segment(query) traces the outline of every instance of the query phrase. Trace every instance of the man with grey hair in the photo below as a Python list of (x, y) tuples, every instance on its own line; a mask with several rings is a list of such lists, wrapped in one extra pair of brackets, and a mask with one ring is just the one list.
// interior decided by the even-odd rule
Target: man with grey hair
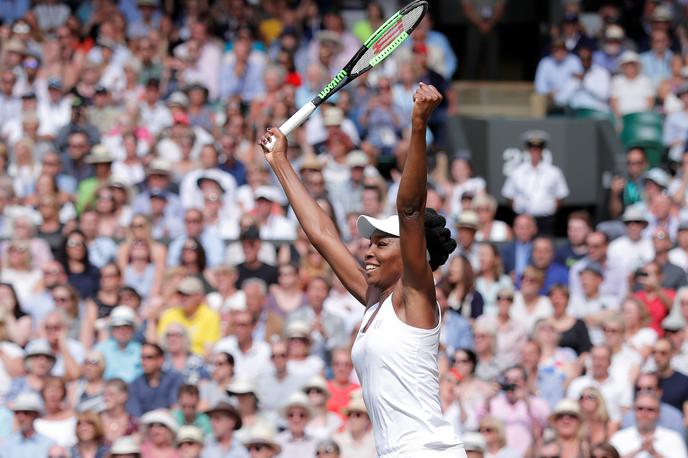
[(267, 343), (261, 340), (254, 339), (253, 335), (253, 331), (256, 325), (256, 316), (247, 310), (234, 312), (231, 317), (232, 330), (230, 335), (222, 339), (214, 346), (214, 353), (222, 352), (229, 353), (234, 357), (235, 363), (235, 374), (237, 378), (246, 379), (256, 379), (263, 368), (267, 367), (270, 359), (270, 349)]
[(24, 392), (19, 394), (14, 402), (12, 403), (11, 408), (14, 413), (17, 430), (4, 440), (0, 452), (0, 458), (25, 458), (44, 457), (48, 456), (48, 451), (53, 445), (53, 441), (39, 433), (35, 430), (34, 423), (36, 419), (40, 416), (43, 409), (42, 403), (40, 398), (35, 392)]
[(56, 357), (56, 361), (51, 374), (58, 376), (63, 377), (67, 380), (74, 380), (78, 378), (80, 373), (80, 367), (85, 358), (86, 351), (81, 343), (67, 336), (72, 320), (63, 309), (55, 309), (47, 314), (42, 325), (44, 331), (45, 339), (40, 339), (47, 343)]

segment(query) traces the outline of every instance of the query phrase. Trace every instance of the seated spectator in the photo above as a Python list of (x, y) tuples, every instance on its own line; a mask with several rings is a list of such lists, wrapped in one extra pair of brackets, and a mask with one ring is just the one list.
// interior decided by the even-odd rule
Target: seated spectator
[(320, 375), (316, 375), (307, 381), (301, 390), (308, 396), (311, 408), (311, 416), (306, 427), (306, 433), (311, 436), (317, 439), (322, 439), (330, 437), (342, 426), (342, 420), (337, 414), (328, 410), (327, 405), (330, 394), (328, 389), (326, 380)]
[(485, 317), (475, 321), (474, 325), (475, 353), (477, 357), (477, 363), (475, 369), (475, 376), (481, 380), (488, 382), (494, 382), (499, 375), (502, 369), (502, 361), (497, 359), (497, 340), (496, 336), (497, 332), (497, 327), (495, 323), (487, 317)]
[[(448, 204), (448, 211), (450, 216), (456, 218), (460, 215), (462, 210), (467, 210), (461, 206), (461, 197), (466, 193), (470, 193), (477, 197), (481, 196), (485, 192), (486, 184), (485, 180), (481, 177), (474, 175), (474, 170), (471, 161), (471, 153), (466, 150), (459, 150), (452, 159), (450, 166), (450, 177), (451, 181), (447, 184), (449, 197)], [(489, 223), (483, 228), (486, 234), (491, 234), (493, 229)], [(498, 234), (505, 229), (498, 225), (493, 230)], [(485, 201), (488, 205), (489, 207), (490, 202)], [(488, 238), (484, 240), (493, 240)]]
[(617, 432), (611, 437), (610, 442), (619, 452), (622, 456), (633, 455), (643, 452), (651, 455), (656, 454), (658, 450), (671, 450), (671, 455), (680, 458), (688, 456), (684, 442), (679, 434), (658, 425), (660, 402), (657, 396), (649, 393), (640, 393), (636, 398), (634, 405), (636, 421), (636, 426), (630, 427)]
[(477, 412), (491, 392), (490, 389), (490, 384), (476, 377), (475, 372), (477, 365), (477, 356), (471, 349), (459, 349), (452, 355), (453, 367), (461, 374), (462, 378), (461, 382), (457, 387), (457, 395), (462, 406), (469, 411)]
[(588, 387), (595, 387), (602, 393), (608, 410), (611, 424), (610, 428), (618, 429), (620, 423), (623, 415), (630, 407), (632, 403), (632, 392), (631, 387), (627, 379), (615, 379), (610, 371), (611, 359), (611, 352), (609, 348), (602, 346), (595, 346), (591, 351), (591, 370), (585, 375), (580, 376), (571, 381), (567, 389), (566, 397), (570, 399), (579, 399), (581, 394)]
[(38, 285), (42, 278), (42, 271), (37, 267), (33, 267), (29, 246), (26, 242), (14, 241), (7, 247), (8, 260), (0, 275), (0, 281), (12, 285), (16, 291), (18, 299), (22, 301), (29, 297), (33, 291)]
[(477, 194), (472, 201), (472, 207), (478, 217), (478, 229), (475, 235), (476, 240), (482, 242), (503, 242), (513, 239), (512, 231), (510, 226), (504, 222), (495, 219), (497, 208), (497, 203), (495, 198), (487, 194)]
[(654, 105), (655, 90), (652, 81), (646, 76), (640, 73), (642, 65), (639, 55), (632, 51), (626, 51), (618, 58), (618, 63), (621, 69), (621, 73), (613, 77), (611, 85), (611, 93), (610, 104), (613, 111), (617, 116), (621, 116), (632, 113), (650, 111)]
[(85, 354), (84, 346), (76, 340), (68, 338), (67, 334), (69, 327), (69, 320), (64, 311), (58, 309), (48, 314), (42, 324), (42, 333), (45, 337), (45, 340), (56, 357), (56, 362), (51, 373), (58, 376), (64, 377), (66, 381), (71, 381), (79, 377), (80, 370), (79, 367), (83, 362)]
[(510, 313), (512, 319), (521, 324), (531, 333), (535, 323), (538, 319), (550, 317), (553, 312), (552, 305), (547, 297), (541, 294), (544, 278), (544, 272), (532, 266), (528, 266), (523, 270), (520, 289), (515, 293), (514, 302), (511, 308)]
[(199, 429), (201, 433), (201, 437), (210, 434), (212, 430), (209, 417), (199, 407), (200, 395), (199, 389), (196, 385), (188, 384), (184, 384), (179, 387), (177, 402), (177, 408), (171, 411), (171, 413), (177, 424), (182, 427), (187, 426), (193, 426)]
[(287, 423), (287, 429), (276, 436), (276, 440), (282, 449), (282, 454), (288, 457), (314, 456), (316, 451), (316, 440), (309, 435), (306, 431), (307, 424), (311, 417), (311, 405), (307, 396), (301, 392), (296, 392), (290, 396), (281, 411), (283, 417)]
[(494, 323), (497, 333), (496, 338), (497, 339), (496, 352), (497, 358), (501, 365), (506, 366), (517, 359), (521, 353), (522, 348), (528, 337), (528, 331), (523, 324), (513, 319), (511, 313), (511, 308), (514, 301), (514, 291), (510, 288), (505, 288), (498, 291), (497, 296), (497, 310), (495, 315), (490, 317), (490, 321)]
[(447, 274), (441, 283), (443, 291), (446, 295), (448, 303), (451, 309), (463, 316), (464, 318), (473, 320), (483, 314), (484, 301), (481, 295), (475, 288), (473, 269), (468, 259), (463, 255), (458, 255), (450, 260), (447, 267)]
[(76, 444), (77, 440), (76, 435), (76, 426), (77, 420), (76, 415), (73, 409), (65, 403), (67, 392), (64, 380), (58, 377), (50, 376), (45, 379), (41, 392), (44, 407), (44, 411), (40, 418), (36, 420), (35, 425), (36, 431), (44, 436), (65, 447), (71, 447)]
[[(288, 345), (286, 341), (280, 340), (271, 343), (270, 364), (264, 369), (256, 380), (257, 386), (256, 388), (259, 399), (261, 399), (261, 409), (265, 412), (270, 415), (276, 414), (284, 405), (289, 397), (294, 393), (300, 390), (303, 385), (306, 381), (306, 376), (296, 374), (289, 370), (287, 358), (288, 355), (287, 350)], [(334, 364), (339, 353), (336, 349), (333, 353), (333, 370), (336, 376), (343, 371), (339, 366)], [(350, 352), (347, 352), (347, 356), (350, 363)], [(330, 382), (330, 387), (334, 387), (334, 383)]]
[(564, 396), (565, 392), (564, 388), (569, 384), (571, 380), (580, 375), (581, 370), (578, 366), (575, 352), (569, 348), (559, 346), (560, 337), (549, 319), (541, 319), (536, 322), (533, 332), (533, 339), (538, 345), (540, 349), (540, 360), (538, 366), (538, 373), (547, 374), (547, 383), (540, 383), (538, 387), (539, 396), (546, 400), (551, 408), (555, 408)]
[(204, 380), (199, 383), (200, 399), (200, 409), (205, 408), (216, 403), (221, 398), (225, 396), (225, 387), (229, 385), (233, 379), (235, 362), (233, 357), (230, 353), (222, 352), (213, 352), (209, 358), (212, 368), (209, 380)]
[(619, 307), (616, 297), (609, 295), (604, 295), (600, 292), (604, 279), (604, 274), (603, 270), (599, 264), (594, 262), (589, 262), (586, 266), (581, 269), (579, 274), (582, 294), (571, 298), (568, 309), (570, 314), (575, 317), (583, 320), (587, 326), (593, 343), (599, 344), (602, 340), (600, 329), (603, 324), (613, 315), (618, 311)]
[(99, 458), (106, 455), (108, 448), (103, 442), (104, 437), (103, 426), (100, 418), (96, 412), (91, 410), (88, 410), (77, 415), (76, 428), (76, 434), (77, 442), (72, 448), (72, 454), (79, 457), (92, 456)]
[(352, 396), (351, 399), (342, 411), (347, 420), (345, 426), (344, 430), (333, 435), (332, 438), (339, 446), (341, 451), (341, 458), (372, 458), (376, 456), (374, 440), (371, 424), (366, 406), (360, 396)]
[(580, 272), (590, 263), (597, 263), (601, 268), (603, 280), (599, 288), (600, 295), (605, 296), (609, 296), (617, 299), (626, 296), (628, 288), (628, 277), (626, 267), (616, 262), (608, 256), (609, 237), (603, 232), (600, 231), (590, 232), (586, 239), (586, 245), (588, 249), (588, 254), (583, 258), (574, 264), (569, 271), (569, 288), (571, 297), (579, 297), (584, 295), (582, 288)]
[(35, 422), (41, 414), (43, 407), (41, 400), (37, 394), (27, 392), (19, 395), (11, 405), (17, 427), (17, 431), (13, 433), (3, 442), (3, 446), (0, 449), (0, 457), (5, 458), (48, 456), (49, 451), (55, 442), (38, 432), (35, 428)]
[(643, 193), (643, 180), (648, 167), (647, 155), (645, 149), (641, 147), (636, 146), (629, 148), (626, 152), (626, 165), (625, 176), (615, 176), (612, 180), (610, 187), (609, 200), (608, 204), (610, 217), (616, 218), (622, 215), (626, 208), (635, 204), (642, 204), (644, 198)]
[(166, 359), (163, 369), (168, 370), (174, 370), (180, 373), (186, 383), (196, 384), (209, 377), (205, 362), (202, 356), (197, 354), (192, 353), (190, 341), (187, 328), (177, 322), (172, 322), (166, 329), (162, 338), (161, 346), (166, 350)]
[(659, 228), (654, 230), (652, 237), (652, 242), (655, 255), (654, 258), (655, 263), (658, 264), (662, 272), (662, 287), (675, 291), (684, 286), (688, 285), (688, 279), (684, 270), (670, 262), (669, 253), (673, 245), (669, 231)]
[(683, 272), (688, 272), (688, 221), (681, 220), (677, 229), (677, 238), (676, 236), (677, 246), (669, 251), (668, 258), (670, 263), (676, 265), (685, 271)]
[(609, 107), (610, 85), (611, 79), (609, 71), (600, 65), (593, 63), (593, 49), (589, 47), (583, 46), (576, 52), (581, 62), (581, 70), (571, 75), (562, 88), (556, 96), (555, 101), (557, 105), (569, 108), (574, 110), (581, 109), (594, 110), (602, 112), (609, 112)]
[(633, 205), (626, 208), (623, 214), (622, 218), (625, 228), (625, 234), (611, 242), (608, 249), (608, 256), (615, 263), (625, 266), (628, 272), (632, 272), (653, 259), (655, 254), (654, 248), (651, 240), (643, 236), (643, 231), (647, 228), (649, 223), (647, 217), (643, 208), (637, 205)]
[(182, 375), (174, 371), (166, 371), (162, 369), (164, 362), (164, 352), (161, 347), (154, 343), (146, 342), (141, 347), (141, 358), (143, 370), (143, 374), (133, 380), (129, 386), (129, 398), (127, 402), (127, 411), (135, 417), (139, 417), (146, 413), (156, 409), (166, 409), (175, 404), (179, 387), (183, 382)]
[(128, 383), (135, 379), (142, 373), (141, 358), (141, 344), (134, 339), (134, 330), (136, 319), (134, 311), (125, 305), (114, 308), (109, 320), (110, 330), (108, 339), (97, 344), (94, 349), (102, 353), (105, 361), (105, 371), (104, 378), (107, 380), (115, 378), (120, 378)]
[(348, 405), (353, 394), (360, 389), (360, 385), (352, 380), (353, 372), (353, 364), (351, 360), (350, 349), (347, 347), (338, 347), (332, 351), (331, 356), (332, 378), (327, 381), (327, 389), (329, 396), (327, 403), (328, 410), (341, 415), (343, 409)]
[(235, 371), (238, 377), (245, 379), (255, 379), (263, 368), (267, 365), (270, 353), (269, 346), (265, 341), (261, 341), (254, 339), (253, 332), (256, 326), (256, 319), (249, 311), (238, 311), (233, 315), (232, 322), (233, 331), (232, 334), (218, 341), (214, 348), (214, 352), (223, 352), (231, 354), (234, 358), (235, 365)]
[[(684, 438), (686, 429), (682, 411), (664, 402), (660, 402), (658, 425), (674, 431), (678, 433)], [(642, 393), (649, 393), (656, 396), (661, 400), (663, 392), (659, 385), (660, 381), (659, 376), (656, 372), (650, 372), (648, 373), (641, 373), (636, 380), (634, 388), (634, 393), (635, 397)], [(629, 411), (624, 415), (621, 428), (625, 429), (636, 425), (636, 418), (633, 412)]]
[(142, 433), (141, 454), (141, 458), (164, 456), (177, 457), (179, 452), (176, 452), (175, 441), (178, 425), (167, 409), (157, 409), (148, 412), (141, 417)]
[(565, 286), (559, 285), (554, 285), (550, 290), (548, 296), (553, 308), (553, 314), (550, 321), (559, 335), (559, 346), (565, 348), (570, 348), (580, 355), (589, 352), (592, 346), (587, 326), (584, 321), (579, 318), (572, 316), (569, 312), (569, 291)]
[[(678, 158), (682, 157), (685, 148), (686, 138), (688, 138), (688, 98), (685, 96), (688, 95), (688, 84), (684, 83), (676, 88), (674, 97), (678, 98), (681, 108), (667, 115), (664, 120), (662, 140), (665, 146), (669, 148), (673, 158), (677, 158), (676, 153), (679, 153)], [(681, 194), (681, 201), (685, 197)]]
[(625, 34), (623, 28), (616, 24), (610, 24), (606, 26), (603, 35), (603, 43), (600, 49), (596, 50), (593, 54), (593, 62), (598, 65), (604, 68), (611, 74), (617, 73), (619, 64), (618, 60), (624, 50), (624, 44)]
[[(540, 291), (541, 294), (546, 294), (554, 284), (561, 284), (566, 285), (568, 282), (568, 271), (566, 267), (556, 262), (555, 257), (555, 251), (554, 240), (546, 236), (537, 236), (533, 241), (531, 257), (531, 265), (536, 268), (544, 272), (544, 283)], [(519, 287), (521, 278), (517, 278), (516, 286)]]
[(605, 344), (611, 352), (612, 357), (611, 361), (610, 372), (614, 379), (634, 381), (638, 375), (643, 361), (642, 356), (624, 340), (625, 334), (625, 325), (623, 317), (619, 312), (609, 317), (602, 326), (605, 340)]
[(242, 282), (249, 278), (258, 278), (264, 281), (269, 285), (277, 283), (277, 270), (275, 267), (265, 263), (259, 259), (258, 255), (262, 244), (258, 227), (252, 226), (244, 230), (240, 236), (241, 244), (244, 255), (244, 261), (236, 266), (239, 273), (239, 277), (237, 281), (237, 287), (241, 288)]
[(68, 398), (70, 404), (74, 406), (77, 412), (83, 412), (88, 411), (101, 412), (105, 407), (103, 397), (105, 382), (103, 378), (105, 363), (103, 356), (100, 352), (92, 351), (85, 356), (81, 369), (81, 377), (72, 384), (68, 390), (69, 394)]
[(499, 251), (496, 244), (484, 242), (478, 245), (478, 260), (479, 266), (475, 280), (475, 285), (476, 291), (480, 293), (485, 303), (484, 308), (484, 314), (491, 315), (495, 313), (497, 305), (497, 296), (499, 291), (503, 289), (512, 289), (512, 280), (503, 273), (503, 268)]
[(130, 246), (127, 263), (124, 272), (124, 284), (135, 289), (137, 293), (145, 298), (159, 294), (161, 278), (152, 257), (152, 247), (146, 240), (136, 240)]
[(183, 279), (177, 287), (177, 294), (180, 306), (172, 307), (163, 312), (157, 325), (158, 336), (162, 337), (172, 323), (179, 323), (184, 327), (189, 335), (190, 349), (193, 353), (200, 355), (206, 354), (219, 339), (220, 335), (219, 322), (219, 316), (205, 303), (203, 283), (198, 278), (189, 276)]
[(506, 437), (503, 423), (497, 418), (493, 416), (485, 416), (480, 419), (478, 431), (483, 437), (485, 441), (485, 452), (487, 457), (504, 458), (509, 458), (518, 456), (516, 451), (508, 447), (506, 443)]
[(89, 298), (95, 296), (97, 293), (100, 275), (98, 268), (91, 264), (89, 256), (89, 249), (87, 246), (87, 240), (83, 232), (75, 230), (68, 234), (65, 240), (64, 252), (66, 253), (65, 260), (63, 263), (68, 277), (68, 281), (72, 286), (76, 288), (82, 298)]
[(307, 380), (314, 375), (321, 373), (324, 368), (324, 361), (311, 353), (311, 346), (312, 344), (310, 327), (304, 322), (294, 321), (286, 326), (285, 331), (285, 335), (288, 345), (288, 363), (287, 368), (290, 372)]
[(204, 442), (204, 434), (200, 429), (194, 426), (184, 425), (179, 428), (176, 437), (176, 442), (179, 452), (180, 458), (200, 458), (203, 450)]
[(269, 289), (269, 293), (266, 306), (283, 316), (285, 316), (294, 311), (305, 301), (305, 295), (302, 289), (302, 286), (299, 280), (299, 265), (287, 263), (278, 266), (278, 280), (277, 284), (271, 285)]
[(28, 392), (39, 394), (43, 389), (46, 378), (50, 376), (51, 371), (55, 364), (56, 358), (46, 341), (37, 340), (28, 344), (24, 356), (24, 361), (25, 375), (19, 377), (13, 378), (5, 399), (10, 402), (14, 401), (21, 393)]
[(464, 257), (469, 261), (472, 268), (476, 271), (479, 265), (478, 258), (478, 243), (476, 243), (476, 233), (478, 229), (478, 218), (476, 213), (471, 208), (461, 212), (457, 218), (455, 224), (457, 232), (457, 249), (454, 257), (460, 255)]
[(247, 458), (249, 454), (234, 433), (242, 427), (241, 416), (235, 407), (227, 400), (221, 400), (205, 412), (211, 419), (212, 433), (206, 439), (202, 458), (226, 457)]
[(464, 429), (474, 429), (476, 420), (476, 413), (467, 411), (460, 403), (456, 390), (457, 383), (460, 383), (461, 375), (457, 370), (449, 370), (440, 378), (439, 393), (440, 405), (443, 418), (451, 425), (456, 434), (461, 435)]
[(659, 335), (662, 335), (662, 330), (660, 324), (662, 320), (668, 313), (672, 305), (675, 295), (674, 290), (663, 287), (663, 274), (658, 263), (652, 260), (635, 273), (634, 277), (636, 285), (641, 288), (633, 296), (641, 301), (646, 307), (651, 318), (650, 325)]
[(33, 321), (30, 315), (23, 311), (22, 303), (20, 301), (13, 286), (8, 283), (0, 283), (0, 308), (3, 312), (6, 321), (8, 326), (7, 330), (9, 338), (18, 345), (23, 345), (27, 343), (31, 334), (33, 326)]
[(522, 275), (523, 271), (530, 261), (532, 249), (532, 240), (537, 232), (537, 227), (533, 216), (522, 214), (517, 216), (514, 222), (514, 241), (503, 245), (501, 252), (501, 256), (504, 268), (504, 273), (513, 277), (512, 279)]
[(589, 444), (580, 437), (581, 425), (582, 427), (580, 407), (577, 402), (569, 399), (562, 399), (555, 406), (549, 418), (549, 424), (554, 429), (555, 439), (559, 446), (561, 451), (561, 456), (585, 456), (590, 453), (589, 448)]
[(456, 311), (450, 308), (444, 291), (439, 287), (435, 287), (435, 293), (437, 301), (440, 307), (441, 317), (440, 344), (440, 352), (451, 355), (459, 348), (466, 348), (473, 347), (473, 334), (470, 321)]
[(650, 321), (650, 316), (645, 305), (636, 299), (628, 298), (621, 304), (621, 308), (625, 330), (625, 335), (624, 340), (629, 347), (639, 353), (643, 360), (649, 356), (658, 337), (657, 332), (649, 327)]
[(685, 420), (685, 413), (688, 408), (688, 376), (678, 371), (674, 370), (671, 366), (671, 358), (672, 354), (675, 350), (670, 340), (662, 338), (655, 343), (653, 351), (653, 360), (656, 367), (660, 380), (659, 386), (662, 391), (662, 401), (674, 407), (684, 413), (684, 422)]
[(659, 87), (660, 83), (670, 75), (670, 69), (673, 52), (669, 49), (670, 41), (667, 32), (663, 30), (657, 29), (651, 32), (651, 49), (645, 52), (641, 53), (640, 58), (643, 74), (650, 78), (655, 88)]
[(109, 263), (100, 268), (100, 280), (97, 292), (94, 296), (85, 300), (85, 311), (81, 329), (81, 336), (84, 340), (83, 342), (85, 346), (89, 347), (98, 340), (98, 331), (103, 329), (105, 323), (104, 319), (110, 316), (111, 313), (118, 304), (119, 296), (119, 290), (122, 284), (121, 272), (115, 263)]
[(504, 382), (502, 391), (491, 395), (486, 402), (482, 412), (495, 417), (502, 421), (505, 427), (507, 446), (524, 455), (533, 443), (533, 427), (536, 431), (545, 427), (549, 411), (546, 401), (542, 399), (529, 394), (526, 385), (526, 373), (522, 366), (514, 366), (504, 371), (503, 376)]
[(265, 414), (259, 410), (260, 400), (257, 395), (255, 383), (251, 379), (246, 380), (236, 379), (231, 384), (226, 387), (226, 393), (233, 398), (232, 401), (236, 403), (238, 411), (241, 417), (242, 427), (235, 432), (235, 437), (244, 443), (252, 429), (258, 427), (272, 429), (274, 426), (272, 418)]
[(592, 386), (585, 388), (578, 399), (578, 403), (580, 411), (581, 424), (581, 437), (584, 437), (590, 447), (594, 447), (607, 441), (611, 434), (619, 428), (611, 430), (609, 421), (609, 417), (605, 401), (601, 392), (596, 388)]
[(535, 89), (538, 94), (546, 95), (550, 103), (554, 102), (570, 77), (574, 74), (581, 73), (581, 63), (579, 58), (575, 54), (569, 53), (563, 39), (557, 38), (552, 41), (549, 55), (541, 59), (537, 67), (535, 78)]
[(102, 423), (109, 426), (104, 430), (105, 441), (114, 446), (118, 439), (136, 433), (138, 429), (138, 419), (128, 414), (125, 408), (128, 398), (128, 388), (127, 383), (120, 379), (115, 379), (107, 380), (103, 393), (104, 410), (100, 412)]

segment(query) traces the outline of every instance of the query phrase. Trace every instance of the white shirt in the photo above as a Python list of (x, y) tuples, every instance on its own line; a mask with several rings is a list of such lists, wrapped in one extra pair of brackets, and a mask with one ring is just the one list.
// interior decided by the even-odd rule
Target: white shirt
[[(421, 457), (425, 456), (450, 457), (465, 457), (461, 443), (452, 426), (442, 416), (439, 395), (438, 349), (441, 324), (432, 329), (420, 329), (405, 324), (396, 316), (391, 295), (384, 301), (368, 308), (352, 348), (352, 360), (362, 386), (363, 397), (371, 419), (378, 457)], [(364, 334), (363, 330), (377, 309), (380, 309)]]
[(664, 145), (669, 146), (676, 145), (674, 144), (684, 145), (688, 136), (688, 112), (682, 110), (670, 114), (666, 117), (663, 128), (663, 141)]
[(486, 186), (485, 180), (481, 177), (471, 177), (466, 182), (459, 184), (453, 184), (451, 192), (450, 208), (451, 216), (455, 218), (462, 212), (461, 198), (462, 194), (469, 192), (477, 195), (485, 192)]
[(235, 336), (229, 336), (222, 339), (215, 345), (214, 352), (224, 352), (229, 353), (234, 357), (236, 378), (256, 380), (260, 372), (270, 364), (270, 347), (266, 342), (254, 340), (250, 349), (245, 353), (240, 350)]
[(609, 111), (608, 101), (610, 94), (611, 77), (608, 71), (604, 68), (598, 65), (593, 65), (585, 74), (582, 80), (574, 76), (570, 77), (561, 90), (555, 97), (555, 101), (558, 105), (567, 106), (576, 109), (591, 109), (601, 111)]
[(507, 178), (502, 189), (502, 195), (506, 198), (514, 201), (513, 207), (515, 212), (520, 214), (526, 213), (536, 217), (553, 215), (557, 208), (557, 200), (563, 199), (569, 195), (569, 189), (565, 178), (560, 169), (553, 165), (540, 161), (535, 168), (529, 160), (519, 165)]
[(621, 115), (637, 112), (649, 111), (648, 98), (655, 97), (655, 91), (652, 82), (647, 76), (639, 75), (631, 81), (623, 75), (617, 75), (612, 79), (611, 92), (611, 97), (618, 100), (618, 109)]
[[(688, 456), (685, 443), (681, 437), (677, 432), (658, 426), (657, 425), (654, 432), (652, 444), (654, 449), (662, 456), (668, 458), (684, 458)], [(651, 455), (644, 451), (632, 455), (628, 455), (641, 448), (643, 440), (636, 427), (634, 426), (617, 432), (610, 437), (610, 442), (623, 457), (644, 458), (650, 458)]]
[(612, 355), (609, 371), (613, 378), (617, 380), (631, 380), (631, 371), (637, 368), (639, 368), (643, 361), (642, 356), (634, 349), (628, 345), (624, 344), (618, 352)]
[(610, 261), (617, 265), (624, 266), (627, 272), (631, 272), (641, 267), (654, 258), (654, 250), (651, 239), (643, 238), (637, 241), (633, 241), (625, 235), (616, 239), (609, 244), (607, 255)]
[(620, 380), (615, 379), (610, 375), (604, 382), (600, 382), (593, 379), (591, 375), (580, 376), (571, 381), (566, 394), (566, 398), (577, 400), (585, 388), (594, 387), (598, 389), (602, 394), (604, 398), (611, 421), (620, 421), (622, 417), (622, 409), (631, 408), (633, 395), (631, 386), (626, 379)]
[[(615, 262), (606, 262), (602, 267), (604, 278), (600, 287), (599, 293), (603, 296), (610, 296), (616, 298), (621, 298), (625, 297), (628, 287), (628, 280), (627, 275), (628, 273), (624, 267)], [(580, 278), (580, 273), (590, 261), (588, 258), (584, 258), (574, 263), (569, 272), (569, 289), (571, 297), (584, 295), (582, 289)]]
[(527, 309), (521, 292), (517, 291), (514, 296), (514, 301), (509, 311), (511, 319), (525, 327), (529, 333), (532, 332), (534, 326), (537, 321), (544, 318), (550, 318), (553, 314), (553, 307), (548, 297), (544, 296), (540, 296), (532, 312)]
[(39, 124), (38, 135), (45, 135), (56, 136), (59, 130), (64, 126), (69, 123), (71, 116), (71, 101), (69, 97), (64, 97), (56, 103), (49, 100), (39, 101), (37, 109), (37, 116), (39, 120)]
[(234, 177), (218, 168), (210, 169), (196, 169), (186, 174), (180, 184), (180, 196), (182, 205), (185, 209), (192, 208), (202, 208), (204, 203), (204, 198), (203, 193), (198, 186), (197, 182), (199, 178), (204, 177), (214, 180), (220, 184), (224, 191), (223, 196), (223, 202), (227, 203), (229, 202), (234, 203), (236, 190), (237, 186)]
[[(572, 294), (567, 309), (570, 315), (574, 317), (584, 319), (589, 316), (608, 310), (619, 310), (619, 298), (609, 295), (599, 295), (594, 298), (589, 298), (581, 294)], [(591, 340), (594, 345), (600, 345), (604, 340), (603, 330), (596, 326), (589, 326), (589, 331)]]
[(173, 121), (171, 111), (160, 101), (151, 106), (147, 103), (140, 103), (141, 125), (145, 125), (152, 135), (158, 135), (163, 129), (172, 125)]
[(262, 240), (296, 240), (296, 226), (294, 222), (283, 216), (279, 215), (270, 215), (265, 223), (260, 225), (260, 236)]
[(681, 248), (677, 247), (669, 251), (669, 262), (681, 268), (685, 271), (688, 271), (688, 253)]

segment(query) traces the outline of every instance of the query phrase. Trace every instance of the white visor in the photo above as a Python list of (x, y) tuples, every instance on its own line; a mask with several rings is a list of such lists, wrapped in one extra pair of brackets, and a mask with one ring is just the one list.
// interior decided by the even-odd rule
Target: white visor
[(357, 221), (357, 228), (359, 233), (362, 237), (370, 239), (372, 235), (376, 230), (398, 237), (400, 233), (399, 226), (399, 220), (397, 215), (393, 215), (383, 219), (379, 219), (364, 215), (360, 215)]

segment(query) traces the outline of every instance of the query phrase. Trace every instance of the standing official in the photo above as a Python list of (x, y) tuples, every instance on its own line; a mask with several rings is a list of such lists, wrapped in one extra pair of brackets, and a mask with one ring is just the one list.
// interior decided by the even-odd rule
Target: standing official
[(508, 176), (502, 189), (502, 195), (508, 200), (514, 211), (518, 214), (529, 214), (535, 218), (540, 233), (553, 235), (555, 223), (555, 214), (563, 199), (569, 195), (569, 189), (564, 176), (559, 168), (543, 161), (543, 153), (550, 136), (545, 132), (538, 130), (531, 130), (523, 134), (524, 143), (529, 155), (529, 160), (522, 163)]

